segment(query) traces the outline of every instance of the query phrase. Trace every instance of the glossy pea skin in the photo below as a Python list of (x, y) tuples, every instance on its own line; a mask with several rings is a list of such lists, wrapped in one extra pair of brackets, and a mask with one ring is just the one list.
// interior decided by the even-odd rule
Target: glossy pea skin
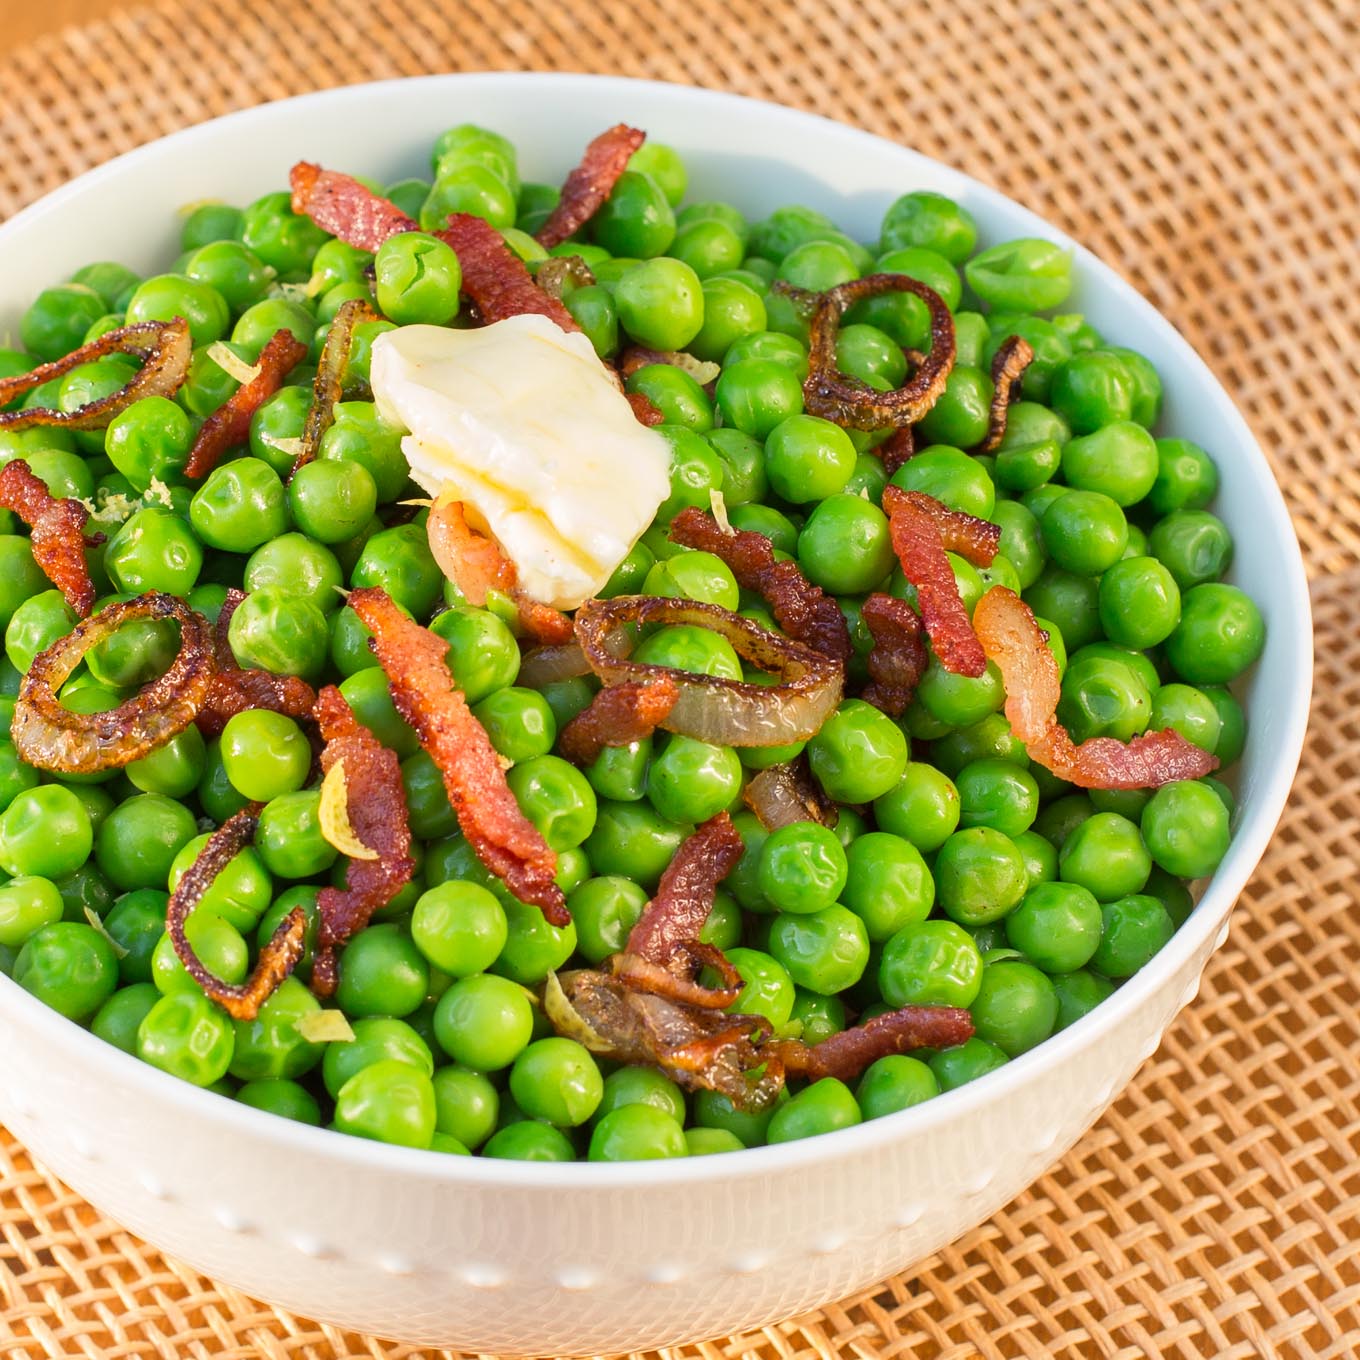
[(116, 415), (107, 427), (104, 440), (105, 452), (117, 470), (124, 475), (137, 491), (146, 492), (153, 479), (169, 481), (178, 479), (192, 443), (192, 427), (189, 417), (181, 407), (164, 396), (147, 396), (129, 405)]
[(347, 460), (324, 460), (318, 459), (298, 470), (290, 479), (287, 490), (288, 507), (293, 521), (301, 531), (317, 541), (328, 544), (345, 542), (361, 531), (373, 516), (377, 505), (377, 487), (370, 472), (361, 464)]
[[(716, 384), (715, 397), (724, 425), (734, 427), (762, 441), (783, 421), (801, 413), (803, 404), (802, 383), (796, 372), (780, 361), (768, 358), (751, 358), (725, 364)], [(847, 478), (853, 463), (853, 445), (845, 474)], [(829, 436), (835, 449), (841, 448), (840, 442)], [(834, 457), (829, 466), (834, 469), (841, 460)]]
[(702, 327), (704, 302), (701, 281), (692, 268), (681, 261), (662, 257), (648, 260), (628, 272), (615, 287), (614, 296), (620, 322), (631, 337), (640, 344), (660, 350), (683, 350)]
[(315, 254), (327, 238), (326, 233), (308, 218), (292, 212), (290, 194), (285, 190), (262, 196), (243, 210), (240, 240), (283, 278), (304, 276)]
[(769, 946), (772, 957), (782, 964), (795, 985), (829, 997), (852, 987), (863, 974), (870, 958), (869, 938), (863, 921), (846, 907), (834, 903), (812, 913), (780, 914), (771, 926)]
[(417, 900), (411, 919), (412, 941), (431, 965), (456, 978), (480, 973), (493, 964), (506, 944), (508, 929), (505, 911), (497, 897), (487, 889), (473, 882), (448, 881), (426, 890)]
[(446, 325), (459, 312), (462, 275), (457, 255), (447, 243), (423, 232), (403, 232), (390, 237), (379, 247), (374, 258), (375, 296), (381, 314), (400, 325), (417, 324)]
[(980, 990), (971, 1007), (977, 1037), (998, 1047), (1009, 1057), (1015, 1057), (1040, 1043), (1052, 1033), (1058, 1017), (1058, 1001), (1051, 982), (1044, 972), (1026, 962), (1007, 960), (989, 963), (984, 967)]
[(227, 1074), (234, 1051), (234, 1031), (231, 1019), (201, 992), (196, 990), (176, 992), (162, 997), (147, 1013), (137, 1029), (136, 1056), (151, 1065), (198, 1086), (210, 1086)]
[(495, 1130), (500, 1101), (498, 1089), (484, 1074), (455, 1066), (442, 1066), (432, 1076), (436, 1107), (436, 1130), (458, 1139), (466, 1148), (475, 1149), (485, 1142)]
[(388, 1017), (357, 1018), (353, 1023), (354, 1039), (346, 1043), (327, 1043), (322, 1061), (322, 1079), (327, 1092), (333, 1100), (345, 1084), (360, 1070), (379, 1061), (401, 1061), (429, 1078), (434, 1069), (434, 1060), (426, 1041), (405, 1021)]
[(984, 965), (978, 948), (967, 931), (954, 922), (936, 919), (913, 923), (900, 929), (885, 943), (880, 960), (878, 978), (881, 995), (890, 1006), (929, 1005), (969, 1006), (977, 994)]
[(165, 889), (174, 858), (198, 830), (192, 813), (179, 802), (157, 794), (143, 794), (125, 800), (104, 819), (95, 837), (95, 855), (99, 868), (117, 887), (127, 890), (146, 888)]
[(727, 956), (742, 978), (743, 985), (740, 995), (728, 1009), (733, 1014), (764, 1016), (777, 1031), (789, 1021), (795, 998), (795, 987), (784, 966), (775, 958), (761, 950), (739, 947), (728, 951)]
[(822, 499), (809, 516), (798, 538), (798, 558), (805, 575), (815, 584), (837, 595), (862, 594), (880, 585), (895, 565), (887, 518), (876, 505), (856, 495), (839, 494)]
[(942, 1091), (953, 1090), (998, 1069), (1008, 1061), (1006, 1054), (998, 1047), (975, 1035), (962, 1044), (940, 1051), (931, 1056), (928, 1064)]
[(24, 348), (43, 362), (53, 361), (76, 349), (80, 345), (87, 330), (106, 310), (105, 301), (94, 289), (84, 284), (72, 283), (47, 289), (40, 293), (21, 318), (20, 336)]
[(523, 988), (507, 979), (489, 974), (479, 974), (455, 982), (441, 997), (435, 1011), (435, 1033), (441, 1047), (456, 1063), (476, 1071), (489, 1072), (507, 1068), (529, 1043), (533, 1029), (533, 1009)]
[(503, 899), (508, 929), (507, 940), (493, 966), (494, 972), (524, 987), (539, 986), (550, 973), (562, 967), (576, 950), (577, 938), (574, 922), (559, 928), (550, 924), (537, 907), (523, 903), (507, 894)]
[(647, 893), (630, 879), (615, 874), (590, 878), (573, 890), (568, 899), (568, 908), (576, 925), (579, 951), (591, 963), (601, 963), (607, 957), (624, 949), (629, 933), (647, 905)]
[(207, 345), (226, 336), (230, 320), (230, 308), (225, 298), (212, 286), (187, 276), (164, 274), (149, 278), (140, 284), (129, 300), (125, 310), (128, 325), (149, 321), (168, 321), (181, 316), (188, 322), (194, 345)]
[(203, 563), (203, 550), (188, 524), (167, 509), (148, 507), (135, 512), (110, 539), (104, 553), (104, 566), (115, 586), (134, 595), (151, 589), (185, 597), (196, 582)]
[(649, 1104), (631, 1103), (616, 1108), (599, 1120), (591, 1134), (588, 1156), (591, 1161), (627, 1161), (664, 1159), (689, 1155), (682, 1126), (674, 1117)]
[(348, 1015), (357, 1017), (377, 1015), (404, 1017), (416, 1009), (425, 998), (429, 984), (429, 966), (411, 938), (398, 925), (380, 924), (366, 927), (351, 939), (341, 954), (337, 1002)]
[(844, 1083), (835, 1078), (827, 1077), (814, 1082), (793, 1096), (775, 1111), (767, 1130), (767, 1142), (774, 1144), (818, 1135), (854, 1126), (862, 1121), (863, 1116), (853, 1094)]
[(20, 792), (0, 816), (0, 867), (11, 877), (31, 875), (55, 880), (77, 869), (89, 857), (93, 844), (93, 833), (88, 812), (74, 792), (60, 784), (48, 784)]
[(1127, 521), (1119, 504), (1101, 492), (1072, 490), (1056, 498), (1040, 518), (1040, 527), (1045, 546), (1052, 560), (1062, 569), (1083, 576), (1097, 576), (1119, 561), (1128, 541)]
[(1145, 884), (1153, 862), (1136, 825), (1117, 813), (1094, 813), (1076, 826), (1062, 843), (1059, 854), (1059, 873), (1063, 881), (1087, 887), (1102, 903), (1140, 891)]
[(1165, 565), (1182, 591), (1188, 591), (1198, 585), (1216, 581), (1227, 569), (1232, 559), (1233, 543), (1227, 527), (1212, 514), (1203, 510), (1180, 509), (1169, 513), (1152, 528), (1148, 540), (1149, 552)]
[(1229, 811), (1209, 784), (1193, 781), (1175, 781), (1158, 788), (1142, 811), (1140, 824), (1144, 841), (1157, 865), (1180, 878), (1195, 879), (1211, 874), (1226, 852), (1230, 838)]
[(1212, 501), (1218, 489), (1218, 470), (1210, 455), (1200, 446), (1188, 440), (1177, 438), (1162, 438), (1155, 441), (1157, 456), (1157, 472), (1147, 498), (1148, 507), (1160, 517), (1180, 509), (1201, 510)]
[(757, 880), (767, 900), (782, 911), (811, 913), (829, 906), (836, 901), (846, 883), (848, 870), (846, 853), (833, 831), (814, 822), (799, 822), (781, 828), (769, 834), (762, 847)]
[(1030, 888), (1021, 902), (1005, 919), (1006, 940), (1037, 967), (1050, 974), (1072, 972), (1087, 965), (1100, 940), (1102, 927), (1101, 907), (1089, 889), (1073, 883), (1044, 882)]
[(0, 886), (0, 945), (17, 950), (38, 930), (62, 919), (63, 904), (60, 892), (49, 878), (23, 875), (11, 878)]
[(704, 433), (713, 427), (713, 411), (711, 399), (694, 377), (671, 364), (656, 363), (642, 366), (629, 376), (625, 384), (626, 392), (644, 394), (662, 413), (667, 423), (681, 425), (698, 433)]
[(1036, 581), (1024, 591), (1022, 597), (1036, 615), (1056, 625), (1068, 655), (1098, 638), (1101, 634), (1098, 606), (1098, 580), (1063, 570), (1054, 562), (1045, 567)]
[(729, 806), (740, 791), (743, 775), (741, 762), (734, 748), (707, 743), (676, 734), (668, 739), (663, 750), (653, 758), (646, 780), (646, 796), (660, 815), (672, 822), (702, 822)]
[(1020, 901), (1029, 885), (1022, 855), (1008, 836), (989, 827), (977, 826), (954, 833), (941, 847), (936, 858), (934, 869), (939, 904), (951, 919), (961, 925), (977, 925), (1000, 919)]
[(846, 849), (847, 876), (840, 900), (864, 922), (869, 940), (878, 943), (885, 941), (903, 927), (925, 920), (929, 915), (935, 896), (935, 882), (920, 852), (909, 840), (883, 831), (873, 831), (857, 836)]
[(307, 779), (312, 759), (311, 745), (300, 726), (286, 715), (265, 710), (248, 710), (229, 719), (221, 734), (221, 753), (227, 776), (242, 795), (251, 800), (266, 802), (278, 795), (300, 789)]
[(401, 494), (409, 478), (409, 466), (400, 448), (401, 430), (389, 425), (380, 418), (373, 402), (345, 401), (338, 404), (334, 423), (323, 436), (318, 454), (319, 459), (359, 462), (368, 471), (374, 482), (380, 506), (392, 502)]
[(967, 449), (981, 442), (988, 432), (990, 407), (993, 395), (993, 385), (989, 375), (977, 367), (957, 364), (950, 373), (940, 398), (919, 423), (921, 437), (931, 443)]
[(510, 1073), (509, 1083), (511, 1094), (525, 1114), (560, 1127), (584, 1124), (597, 1109), (603, 1096), (603, 1080), (594, 1058), (581, 1044), (567, 1038), (552, 1037), (534, 1041), (516, 1058)]
[(1064, 419), (1075, 435), (1086, 435), (1118, 421), (1128, 421), (1132, 415), (1135, 392), (1132, 380), (1125, 364), (1118, 356), (1106, 350), (1079, 351), (1055, 371), (1050, 391), (1050, 402), (1053, 410)]
[(234, 1022), (234, 1043), (230, 1074), (240, 1080), (291, 1079), (298, 1077), (315, 1067), (322, 1059), (323, 1045), (306, 1040), (298, 1030), (298, 1021), (321, 1010), (320, 1004), (303, 983), (292, 977), (286, 979), (261, 1006), (254, 1020)]
[(719, 605), (725, 609), (736, 610), (740, 603), (740, 592), (732, 572), (721, 559), (710, 553), (686, 550), (655, 563), (645, 577), (642, 593), (657, 596), (698, 600)]
[(319, 820), (319, 791), (306, 789), (276, 796), (262, 810), (256, 836), (256, 848), (266, 868), (276, 877), (296, 880), (309, 878), (329, 868), (335, 861), (338, 852), (321, 835)]
[(907, 739), (897, 724), (877, 709), (861, 700), (850, 699), (844, 701), (808, 744), (808, 755), (813, 772), (830, 797), (841, 803), (865, 803), (881, 797), (896, 786), (907, 766), (909, 751)]
[(504, 1126), (491, 1137), (482, 1149), (483, 1155), (491, 1158), (546, 1162), (569, 1162), (575, 1160), (575, 1149), (564, 1133), (550, 1126), (527, 1120), (518, 1120)]
[(597, 800), (588, 780), (581, 772), (560, 757), (546, 754), (518, 764), (507, 775), (507, 780), (523, 812), (538, 828), (553, 849), (565, 850), (581, 844), (594, 828), (597, 811)]
[(1115, 992), (1115, 984), (1108, 979), (1086, 969), (1081, 969), (1071, 973), (1055, 976), (1052, 980), (1058, 1003), (1058, 1017), (1055, 1027), (1055, 1032), (1063, 1030), (1080, 1019)]
[(881, 231), (881, 248), (886, 251), (908, 246), (925, 248), (936, 252), (954, 264), (960, 264), (973, 252), (977, 241), (977, 227), (972, 215), (955, 201), (941, 194), (923, 190), (909, 192), (896, 199), (884, 215)]
[(1063, 678), (1057, 717), (1078, 744), (1091, 737), (1109, 736), (1125, 742), (1147, 730), (1152, 710), (1151, 695), (1142, 677), (1134, 667), (1120, 660), (1082, 653), (1068, 668)]
[(1240, 704), (1230, 691), (1221, 686), (1204, 686), (1202, 692), (1213, 704), (1219, 715), (1220, 728), (1214, 751), (1219, 761), (1220, 771), (1234, 764), (1240, 757), (1245, 744), (1247, 721)]
[(908, 1055), (889, 1055), (878, 1059), (865, 1070), (856, 1089), (856, 1100), (864, 1119), (875, 1119), (912, 1107), (939, 1094), (939, 1084), (930, 1067), (919, 1059)]
[(325, 618), (320, 609), (309, 600), (281, 587), (270, 587), (252, 591), (233, 614), (228, 631), (229, 643), (237, 662), (245, 668), (256, 667), (278, 674), (291, 674), (313, 677), (320, 675), (327, 654), (329, 638)]
[(716, 362), (722, 362), (743, 339), (765, 332), (768, 322), (767, 308), (760, 291), (737, 277), (704, 277), (702, 285), (703, 323), (690, 342), (689, 351), (699, 359)]
[(238, 1102), (274, 1115), (317, 1127), (321, 1121), (320, 1107), (316, 1099), (305, 1087), (289, 1079), (267, 1079), (244, 1083), (234, 1097)]
[(1180, 621), (1164, 642), (1166, 657), (1180, 678), (1192, 684), (1225, 684), (1237, 678), (1258, 659), (1265, 645), (1265, 624), (1258, 607), (1250, 597), (1233, 585), (1215, 582), (1194, 586), (1183, 595)]
[(405, 1063), (384, 1059), (360, 1069), (341, 1088), (336, 1097), (335, 1127), (342, 1132), (408, 1147), (429, 1148), (435, 1132), (436, 1106), (433, 1086), (428, 1076)]
[(955, 779), (961, 801), (961, 824), (964, 828), (978, 826), (990, 827), (1012, 838), (1028, 830), (1038, 812), (1040, 792), (1033, 776), (1025, 769), (1010, 760), (984, 759), (971, 762), (960, 770)]
[(1062, 447), (1062, 473), (1068, 485), (1076, 489), (1103, 493), (1122, 507), (1134, 505), (1148, 495), (1156, 480), (1159, 463), (1156, 443), (1142, 426), (1132, 421), (1115, 421), (1085, 435), (1071, 439)]
[(136, 1055), (137, 1033), (143, 1019), (160, 999), (161, 994), (146, 982), (120, 988), (109, 997), (91, 1019), (89, 1028), (97, 1037), (127, 1053)]
[(28, 539), (17, 535), (0, 535), (0, 627), (7, 628), (16, 611), (23, 603), (46, 590), (49, 584), (46, 577), (34, 560)]
[(928, 763), (912, 761), (908, 763), (900, 779), (894, 787), (874, 801), (874, 816), (880, 829), (900, 836), (924, 855), (936, 851), (957, 828), (962, 813), (958, 790), (948, 776)]
[(1102, 904), (1103, 931), (1100, 943), (1091, 960), (1091, 968), (1105, 977), (1120, 979), (1130, 976), (1144, 966), (1172, 937), (1175, 927), (1163, 904), (1156, 898), (1140, 894), (1130, 894)]
[[(240, 932), (253, 930), (273, 900), (273, 883), (254, 847), (245, 846), (221, 868), (212, 882), (199, 898), (194, 914), (218, 915)], [(207, 845), (210, 833), (202, 833), (186, 843), (171, 863), (167, 887), (173, 892)]]
[(249, 553), (266, 542), (286, 532), (289, 526), (288, 498), (281, 480), (271, 467), (257, 459), (244, 457), (214, 468), (195, 493), (190, 506), (190, 522), (199, 539), (208, 546), (238, 553)]

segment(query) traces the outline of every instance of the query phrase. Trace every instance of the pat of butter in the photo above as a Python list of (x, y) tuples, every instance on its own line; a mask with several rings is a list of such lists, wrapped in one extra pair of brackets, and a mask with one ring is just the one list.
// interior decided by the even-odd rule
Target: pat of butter
[(382, 418), (409, 431), (401, 443), (415, 481), (435, 498), (447, 491), (465, 503), (472, 525), (490, 533), (516, 567), (520, 587), (530, 598), (565, 610), (597, 594), (649, 524), (669, 491), (670, 445), (664, 437), (641, 425), (584, 334), (565, 332), (545, 316), (520, 315), (469, 331), (414, 324), (381, 334), (372, 345), (371, 386)]

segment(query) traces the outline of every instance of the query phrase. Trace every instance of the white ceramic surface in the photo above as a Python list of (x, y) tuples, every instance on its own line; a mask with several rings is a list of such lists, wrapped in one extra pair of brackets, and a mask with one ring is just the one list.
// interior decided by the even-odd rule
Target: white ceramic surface
[[(639, 1165), (534, 1165), (449, 1157), (372, 1144), (292, 1124), (186, 1086), (102, 1044), (0, 977), (0, 1118), (63, 1180), (130, 1229), (219, 1279), (309, 1316), (396, 1338), (483, 1351), (598, 1353), (720, 1335), (817, 1305), (910, 1265), (995, 1211), (1048, 1168), (1103, 1111), (1196, 991), (1206, 958), (1226, 937), (1228, 912), (1276, 826), (1300, 753), (1311, 677), (1310, 609), (1298, 548), (1267, 464), (1238, 413), (1192, 349), (1113, 271), (1078, 247), (1073, 309), (1156, 362), (1166, 384), (1165, 428), (1210, 448), (1224, 474), (1218, 506), (1240, 545), (1233, 577), (1261, 603), (1270, 628), (1265, 654), (1246, 689), (1251, 722), (1234, 844), (1190, 920), (1149, 966), (1086, 1019), (993, 1075), (908, 1112), (819, 1139), (734, 1155)], [(789, 200), (820, 207), (862, 239), (873, 240), (884, 207), (907, 188), (933, 188), (961, 199), (979, 220), (984, 244), (1019, 235), (1064, 236), (984, 185), (882, 139), (776, 106), (672, 86), (577, 76), (479, 75), (426, 78), (342, 89), (254, 109), (179, 133), (92, 172), (0, 227), (0, 336), (12, 330), (33, 292), (95, 258), (118, 258), (145, 272), (175, 256), (178, 205), (213, 196), (240, 203), (285, 184), (288, 166), (301, 157), (390, 180), (424, 170), (428, 145), (444, 127), (471, 119), (508, 133), (520, 147), (525, 179), (558, 180), (597, 130), (624, 118), (686, 154), (695, 197), (729, 198), (755, 217)]]

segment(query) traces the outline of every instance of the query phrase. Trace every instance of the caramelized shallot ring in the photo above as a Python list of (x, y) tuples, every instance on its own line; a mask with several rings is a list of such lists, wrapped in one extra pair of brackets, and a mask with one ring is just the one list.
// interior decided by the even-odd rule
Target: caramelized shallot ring
[[(808, 646), (780, 636), (732, 612), (710, 603), (665, 597), (623, 596), (604, 601), (592, 599), (581, 606), (575, 617), (576, 634), (589, 665), (605, 684), (649, 681), (668, 675), (679, 690), (677, 701), (661, 725), (668, 730), (715, 744), (742, 746), (770, 746), (808, 739), (817, 732), (841, 699), (844, 676), (842, 664)], [(629, 623), (689, 624), (707, 628), (725, 638), (742, 658), (780, 678), (779, 684), (765, 685), (695, 673), (672, 667), (640, 663), (627, 658), (630, 645), (622, 630)]]
[(172, 396), (187, 375), (193, 348), (188, 322), (177, 317), (170, 321), (147, 321), (115, 329), (63, 357), (22, 375), (0, 379), (0, 408), (13, 399), (88, 362), (119, 352), (144, 359), (143, 365), (122, 389), (68, 412), (43, 407), (0, 412), (0, 430), (19, 431), (34, 427), (56, 427), (74, 430), (91, 430), (105, 427), (122, 410), (148, 395)]
[(1022, 336), (1012, 335), (1005, 339), (992, 358), (990, 373), (994, 388), (989, 410), (989, 424), (987, 433), (981, 442), (968, 451), (975, 454), (991, 453), (1000, 445), (1006, 432), (1009, 410), (1017, 385), (1034, 357), (1033, 349)]
[[(57, 640), (35, 658), (21, 684), (10, 732), (21, 758), (34, 767), (67, 774), (89, 774), (122, 767), (166, 743), (192, 723), (206, 699), (217, 669), (211, 631), (206, 619), (173, 595), (152, 591), (134, 599), (108, 605), (97, 614), (80, 622), (70, 634)], [(181, 626), (181, 645), (175, 660), (162, 676), (109, 712), (76, 714), (62, 705), (56, 695), (89, 649), (127, 622), (139, 618), (171, 619)]]
[(262, 805), (252, 802), (229, 818), (214, 831), (196, 859), (180, 879), (168, 902), (166, 928), (178, 959), (206, 995), (236, 1020), (253, 1021), (264, 1003), (292, 971), (305, 949), (306, 916), (299, 905), (285, 916), (261, 950), (254, 971), (243, 984), (229, 984), (206, 968), (187, 939), (184, 927), (189, 916), (225, 866), (254, 838)]
[[(805, 410), (847, 428), (869, 430), (914, 425), (932, 408), (943, 392), (957, 355), (953, 318), (942, 298), (928, 286), (903, 274), (879, 273), (841, 284), (814, 296), (775, 282), (774, 288), (800, 301), (807, 297), (813, 304), (809, 341), (809, 374), (804, 384)], [(854, 303), (889, 292), (910, 292), (924, 301), (930, 316), (931, 347), (912, 377), (902, 387), (882, 393), (837, 367), (836, 344), (842, 316)]]
[(354, 298), (342, 303), (333, 320), (324, 343), (313, 385), (313, 398), (305, 421), (300, 447), (289, 474), (289, 481), (302, 468), (317, 457), (322, 439), (335, 420), (334, 408), (343, 396), (345, 372), (349, 362), (354, 330), (359, 323), (380, 319), (372, 307), (364, 299)]
[(744, 984), (719, 988), (709, 988), (686, 976), (636, 954), (622, 952), (610, 956), (608, 963), (611, 974), (633, 990), (660, 996), (679, 1003), (711, 1010), (724, 1010), (738, 999)]
[(835, 826), (838, 814), (836, 808), (813, 776), (806, 761), (801, 758), (794, 761), (772, 765), (754, 775), (743, 791), (743, 800), (768, 832), (801, 822), (815, 822), (825, 826)]

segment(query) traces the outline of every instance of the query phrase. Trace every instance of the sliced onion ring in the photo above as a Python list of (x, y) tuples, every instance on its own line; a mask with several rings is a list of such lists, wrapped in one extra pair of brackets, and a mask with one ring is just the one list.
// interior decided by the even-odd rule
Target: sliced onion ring
[(538, 646), (524, 654), (516, 684), (532, 688), (540, 688), (548, 684), (591, 674), (591, 668), (579, 644), (574, 641), (566, 644)]
[(743, 791), (743, 800), (768, 832), (793, 824), (811, 821), (830, 827), (836, 825), (837, 809), (813, 776), (806, 762), (800, 758), (796, 761), (770, 766), (756, 774)]
[(262, 1004), (272, 995), (300, 960), (305, 946), (306, 917), (301, 906), (295, 907), (285, 916), (261, 950), (254, 971), (244, 983), (231, 985), (211, 972), (198, 957), (184, 931), (188, 917), (226, 865), (253, 840), (262, 806), (252, 802), (224, 822), (210, 837), (200, 854), (180, 879), (168, 902), (166, 927), (177, 957), (207, 997), (223, 1008), (233, 1019), (248, 1021), (255, 1019)]
[[(664, 597), (624, 596), (605, 601), (591, 599), (576, 612), (576, 634), (589, 666), (606, 684), (671, 677), (680, 695), (662, 725), (668, 730), (715, 744), (738, 746), (774, 746), (807, 739), (817, 732), (839, 702), (845, 676), (841, 663), (809, 647), (778, 635), (715, 604)], [(702, 626), (725, 638), (743, 659), (781, 679), (774, 685), (757, 684), (689, 672), (678, 668), (640, 663), (628, 659), (629, 642), (621, 629), (628, 623)]]
[[(62, 773), (94, 773), (125, 766), (167, 742), (190, 725), (206, 699), (217, 669), (211, 630), (205, 618), (173, 595), (152, 591), (132, 600), (110, 604), (36, 656), (20, 687), (10, 734), (20, 755), (30, 766)], [(133, 619), (173, 619), (181, 628), (181, 647), (167, 672), (116, 708), (106, 712), (80, 714), (63, 707), (56, 694), (91, 647)]]
[(102, 429), (125, 408), (148, 395), (172, 396), (187, 375), (192, 352), (192, 341), (187, 321), (178, 317), (168, 322), (150, 321), (117, 328), (61, 358), (23, 374), (0, 380), (0, 406), (86, 363), (118, 352), (144, 359), (143, 367), (120, 390), (68, 412), (42, 407), (13, 411), (0, 411), (0, 430), (18, 431), (35, 427), (59, 427), (74, 430)]
[[(809, 344), (809, 373), (804, 385), (806, 411), (851, 429), (872, 430), (909, 426), (920, 420), (938, 401), (957, 356), (953, 318), (943, 299), (926, 284), (902, 274), (878, 273), (844, 283), (815, 295), (776, 282), (773, 287), (799, 303), (812, 305)], [(913, 376), (901, 387), (883, 393), (841, 371), (837, 366), (836, 345), (842, 316), (852, 304), (890, 292), (910, 292), (924, 301), (930, 316), (931, 346)]]

